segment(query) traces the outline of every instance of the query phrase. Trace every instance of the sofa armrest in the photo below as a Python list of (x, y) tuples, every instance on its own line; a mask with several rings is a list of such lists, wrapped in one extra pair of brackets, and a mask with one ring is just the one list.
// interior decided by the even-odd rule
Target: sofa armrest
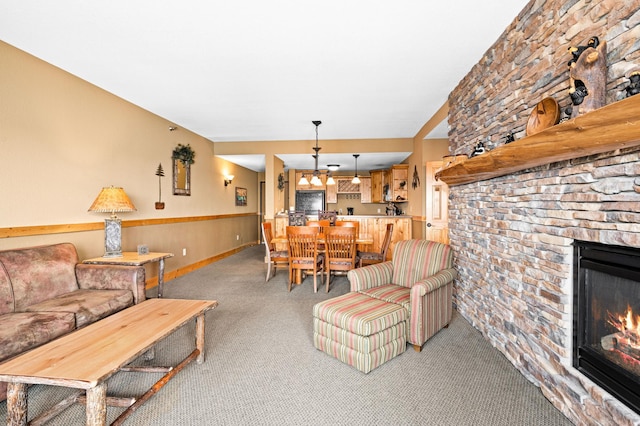
[(452, 315), (452, 294), (453, 280), (457, 277), (457, 272), (452, 268), (448, 268), (440, 271), (436, 274), (415, 283), (412, 287), (410, 293), (410, 315), (408, 337), (409, 342), (416, 347), (421, 347), (425, 342), (442, 328), (450, 323)]
[(369, 265), (363, 267), (350, 270), (347, 275), (350, 285), (350, 291), (358, 291), (376, 287), (391, 283), (393, 269), (393, 265), (391, 261), (390, 261)]
[(76, 278), (80, 289), (126, 289), (132, 291), (134, 300), (134, 304), (140, 303), (146, 299), (145, 286), (145, 270), (143, 266), (103, 265), (91, 264), (76, 264)]
[(444, 269), (429, 277), (415, 283), (412, 287), (411, 295), (421, 297), (453, 281), (457, 276), (456, 269), (450, 268), (448, 269)]

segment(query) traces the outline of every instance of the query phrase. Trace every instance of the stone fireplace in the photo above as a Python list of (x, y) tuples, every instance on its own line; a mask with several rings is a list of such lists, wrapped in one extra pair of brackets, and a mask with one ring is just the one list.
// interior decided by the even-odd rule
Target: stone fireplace
[(574, 289), (573, 366), (635, 411), (640, 414), (640, 249), (579, 241), (574, 242)]
[[(579, 148), (570, 159), (555, 160), (495, 177), (484, 177), (450, 186), (449, 215), (449, 232), (459, 276), (455, 284), (454, 300), (458, 311), (527, 378), (560, 410), (576, 424), (640, 425), (640, 415), (574, 365), (574, 242), (579, 241), (640, 249), (640, 122), (635, 121), (612, 131), (623, 133), (634, 145), (621, 145), (606, 152), (582, 152)], [(640, 65), (640, 5), (616, 2), (577, 0), (532, 0), (479, 62), (449, 96), (450, 154), (469, 154), (480, 140), (490, 152), (504, 145), (508, 133), (524, 140), (527, 120), (534, 106), (545, 97), (554, 97), (563, 109), (569, 104), (567, 63), (569, 46), (583, 45), (594, 34), (607, 42), (607, 105), (623, 99), (628, 73)], [(596, 129), (587, 145), (599, 143)], [(611, 130), (600, 132), (603, 137), (611, 137)], [(575, 138), (580, 139), (581, 128), (577, 125)]]

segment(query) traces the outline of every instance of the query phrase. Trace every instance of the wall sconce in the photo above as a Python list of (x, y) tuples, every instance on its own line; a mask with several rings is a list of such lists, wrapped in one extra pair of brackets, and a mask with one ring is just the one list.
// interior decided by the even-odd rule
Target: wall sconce
[(234, 175), (226, 175), (224, 181), (224, 183), (225, 187), (232, 183), (233, 179), (234, 179)]

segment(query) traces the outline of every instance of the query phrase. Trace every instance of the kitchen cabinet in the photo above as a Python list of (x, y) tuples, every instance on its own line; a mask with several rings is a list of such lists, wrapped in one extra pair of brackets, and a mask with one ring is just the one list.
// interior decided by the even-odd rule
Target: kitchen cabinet
[(361, 203), (371, 203), (372, 193), (371, 191), (372, 181), (371, 177), (365, 177), (360, 177), (361, 182), (360, 185), (360, 194), (361, 198), (360, 199)]
[(385, 201), (383, 192), (384, 184), (384, 178), (385, 170), (370, 170), (371, 182), (371, 203), (381, 203)]
[(392, 166), (389, 170), (389, 181), (390, 197), (389, 201), (398, 202), (404, 202), (408, 201), (408, 164), (398, 164)]
[(371, 203), (371, 177), (367, 176), (360, 176), (360, 184), (353, 184), (352, 181), (353, 177), (335, 177), (336, 185), (331, 189), (331, 185), (327, 185), (327, 203), (337, 203), (337, 194), (356, 194), (360, 195), (360, 203)]
[(337, 203), (337, 184), (332, 184), (334, 185), (326, 185), (326, 202), (329, 203)]
[(353, 177), (339, 177), (334, 179), (336, 180), (337, 192), (339, 194), (360, 194), (360, 184), (353, 184), (352, 181)]

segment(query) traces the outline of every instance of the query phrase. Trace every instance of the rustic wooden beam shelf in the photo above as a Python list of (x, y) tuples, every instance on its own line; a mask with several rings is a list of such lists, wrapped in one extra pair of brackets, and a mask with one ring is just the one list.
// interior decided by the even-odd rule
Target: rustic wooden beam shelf
[(613, 103), (586, 114), (551, 127), (541, 132), (496, 148), (479, 156), (473, 157), (445, 168), (436, 174), (436, 178), (442, 180), (450, 185), (456, 185), (474, 182), (502, 176), (538, 166), (640, 145), (640, 94)]

